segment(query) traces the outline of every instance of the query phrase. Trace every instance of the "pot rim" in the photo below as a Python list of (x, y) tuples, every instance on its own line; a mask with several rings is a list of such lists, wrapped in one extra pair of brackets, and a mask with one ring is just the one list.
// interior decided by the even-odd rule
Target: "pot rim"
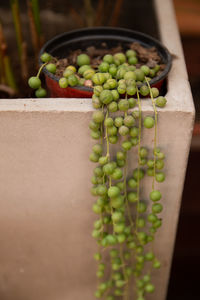
[[(165, 69), (164, 69), (160, 75), (155, 77), (151, 80), (149, 82), (150, 85), (153, 85), (165, 79), (171, 68), (172, 62), (172, 57), (169, 51), (160, 41), (149, 35), (148, 34), (133, 30), (119, 27), (118, 27), (99, 26), (101, 27), (90, 27), (78, 29), (73, 30), (59, 34), (54, 37), (46, 42), (41, 49), (39, 53), (39, 65), (41, 66), (43, 63), (40, 58), (43, 53), (46, 52), (46, 48), (52, 44), (54, 42), (63, 38), (63, 37), (79, 33), (93, 33), (93, 34), (98, 31), (109, 31), (120, 32), (125, 34), (129, 33), (129, 35), (134, 34), (139, 37), (143, 37), (145, 40), (149, 40), (153, 43), (155, 47), (159, 46), (165, 52), (166, 58), (167, 60)], [(55, 81), (59, 82), (59, 80), (55, 75), (51, 73), (44, 67), (42, 71), (43, 73)], [(73, 88), (84, 91), (91, 92), (93, 91), (93, 88), (84, 86), (75, 86), (77, 87), (73, 87)], [(127, 37), (124, 34), (125, 38)], [(140, 43), (139, 38), (138, 41)]]

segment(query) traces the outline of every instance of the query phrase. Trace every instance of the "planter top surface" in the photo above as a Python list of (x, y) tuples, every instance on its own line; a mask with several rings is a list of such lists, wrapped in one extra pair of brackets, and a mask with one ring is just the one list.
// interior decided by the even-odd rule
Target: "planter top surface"
[[(155, 6), (155, 12), (157, 16), (157, 22), (159, 26), (160, 35), (162, 43), (167, 47), (173, 58), (172, 68), (170, 70), (167, 82), (167, 92), (166, 96), (168, 100), (167, 105), (164, 110), (187, 112), (191, 112), (194, 116), (194, 106), (190, 87), (189, 85), (187, 72), (179, 33), (176, 22), (172, 1), (158, 0), (154, 0)], [(57, 112), (74, 110), (79, 111), (89, 111), (93, 110), (90, 99), (67, 99), (30, 99), (24, 98), (26, 99), (1, 99), (0, 104), (0, 111), (4, 112), (7, 111), (26, 112), (37, 111), (42, 112), (53, 111)], [(148, 100), (143, 102), (144, 107), (149, 107), (150, 110), (151, 108)]]

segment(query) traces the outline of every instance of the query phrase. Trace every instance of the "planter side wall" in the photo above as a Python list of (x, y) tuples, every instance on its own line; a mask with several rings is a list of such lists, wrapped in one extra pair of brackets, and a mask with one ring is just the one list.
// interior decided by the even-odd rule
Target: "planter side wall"
[[(0, 155), (0, 189), (1, 193), (0, 216), (0, 234), (1, 238), (0, 257), (1, 299), (5, 300), (66, 299), (93, 299), (93, 293), (95, 286), (95, 272), (96, 268), (93, 258), (93, 254), (96, 250), (95, 242), (91, 237), (92, 224), (95, 218), (91, 210), (93, 199), (89, 192), (91, 186), (90, 181), (93, 165), (88, 160), (92, 144), (89, 134), (88, 125), (92, 111), (66, 112), (5, 112), (0, 114), (0, 138), (1, 142)], [(156, 300), (164, 298), (174, 239), (189, 146), (188, 137), (191, 133), (191, 117), (190, 113), (166, 111), (161, 111), (159, 115), (159, 125), (158, 140), (166, 154), (166, 168), (167, 180), (158, 186), (163, 192), (163, 226), (159, 232), (155, 246), (158, 258), (163, 262), (163, 268), (156, 274), (157, 288)], [(153, 130), (144, 130), (142, 144), (152, 146)], [(143, 183), (145, 190), (143, 196), (147, 199), (151, 184), (151, 178), (146, 178)], [(136, 148), (129, 153), (130, 170), (135, 160), (136, 154)], [(153, 114), (151, 106), (144, 105), (144, 115)]]

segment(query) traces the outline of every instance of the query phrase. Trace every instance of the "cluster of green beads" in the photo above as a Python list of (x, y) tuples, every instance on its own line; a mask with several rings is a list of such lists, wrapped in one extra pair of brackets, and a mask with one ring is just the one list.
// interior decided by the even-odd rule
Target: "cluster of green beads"
[[(141, 95), (146, 97), (149, 93), (149, 89), (146, 83), (147, 79), (149, 81), (156, 76), (161, 66), (157, 65), (153, 68), (150, 68), (146, 65), (142, 65), (141, 67), (137, 67), (138, 60), (137, 53), (133, 50), (130, 49), (126, 51), (126, 55), (122, 53), (117, 53), (113, 55), (108, 54), (104, 56), (98, 67), (93, 68), (90, 64), (91, 63), (90, 58), (87, 54), (81, 54), (77, 56), (76, 66), (68, 65), (63, 72), (61, 77), (58, 82), (60, 87), (63, 88), (81, 86), (95, 87), (97, 96), (100, 93), (102, 88), (108, 90), (116, 89), (118, 93), (114, 92), (113, 95), (113, 100), (116, 100), (117, 95), (125, 94), (132, 96), (136, 94), (136, 87), (138, 87)], [(41, 81), (39, 77), (42, 69), (45, 67), (47, 71), (53, 74), (56, 74), (57, 68), (55, 63), (53, 63), (53, 57), (46, 52), (41, 55), (40, 59), (44, 63), (41, 67), (37, 75), (38, 76), (33, 76), (29, 79), (28, 83), (31, 88), (35, 90), (36, 97), (45, 97), (47, 93), (45, 89), (41, 87)], [(158, 91), (156, 88), (152, 88), (152, 92), (155, 98), (158, 96)], [(165, 104), (163, 99), (158, 101), (158, 106), (163, 107)], [(110, 110), (116, 110), (116, 105), (112, 103), (110, 106)], [(98, 101), (96, 100), (96, 106), (98, 106)], [(130, 107), (135, 105), (130, 103)]]
[[(94, 254), (94, 258), (98, 263), (96, 276), (100, 279), (94, 297), (107, 300), (120, 299), (129, 300), (133, 294), (136, 300), (144, 300), (147, 294), (154, 292), (155, 288), (151, 280), (152, 269), (160, 269), (160, 261), (156, 258), (153, 248), (155, 233), (162, 224), (162, 220), (159, 216), (163, 208), (159, 202), (162, 197), (161, 192), (155, 188), (155, 182), (159, 183), (165, 181), (165, 175), (163, 171), (165, 154), (157, 146), (157, 107), (165, 107), (166, 99), (159, 95), (158, 89), (150, 87), (148, 77), (150, 70), (146, 65), (137, 70), (133, 62), (137, 63), (137, 58), (134, 51), (128, 50), (124, 56), (123, 52), (113, 56), (109, 54), (103, 57), (103, 61), (98, 70), (92, 77), (94, 92), (92, 99), (93, 106), (96, 110), (93, 114), (89, 126), (92, 138), (100, 141), (93, 146), (90, 161), (99, 164), (95, 167), (91, 181), (92, 183), (91, 193), (97, 198), (92, 208), (98, 218), (94, 223), (92, 235), (96, 240), (100, 250)], [(144, 128), (154, 130), (154, 145), (152, 151), (141, 145), (142, 132)], [(145, 96), (150, 95), (154, 109), (154, 115), (142, 116), (140, 95)], [(141, 199), (142, 183), (145, 174), (152, 177), (152, 189), (149, 193), (149, 199)], [(128, 157), (132, 148), (137, 148), (137, 165), (129, 177), (127, 168), (129, 163)], [(147, 211), (149, 202), (151, 202), (151, 212)]]
[[(144, 300), (147, 294), (154, 292), (155, 288), (151, 280), (152, 269), (160, 269), (160, 261), (156, 258), (153, 248), (155, 234), (163, 222), (159, 215), (162, 211), (163, 207), (160, 201), (162, 197), (161, 192), (155, 188), (155, 183), (161, 183), (166, 179), (163, 171), (165, 154), (157, 146), (157, 109), (166, 106), (166, 99), (159, 95), (159, 90), (154, 87), (150, 87), (151, 79), (155, 77), (160, 67), (150, 68), (146, 65), (138, 66), (138, 60), (137, 53), (130, 49), (125, 53), (106, 54), (97, 68), (92, 68), (90, 59), (87, 54), (80, 54), (77, 58), (76, 66), (68, 65), (59, 81), (60, 88), (64, 88), (82, 85), (93, 87), (92, 105), (96, 110), (89, 125), (92, 139), (100, 141), (93, 146), (90, 160), (96, 164), (91, 180), (92, 184), (91, 193), (97, 198), (92, 208), (94, 212), (98, 217), (94, 224), (92, 235), (96, 240), (99, 248), (98, 252), (93, 255), (98, 264), (96, 275), (99, 281), (94, 297), (109, 300), (119, 299), (130, 300), (133, 295), (135, 300)], [(51, 73), (56, 74), (56, 65), (51, 62), (52, 58), (47, 52), (40, 57), (44, 63), (36, 76), (29, 79), (29, 86), (34, 89), (37, 97), (42, 97), (46, 95), (46, 91), (41, 88), (40, 73), (44, 66)], [(154, 131), (154, 140), (153, 151), (148, 147), (141, 146), (142, 130), (146, 128)], [(142, 116), (141, 97), (150, 96), (154, 110), (154, 115)], [(152, 189), (149, 193), (149, 199), (141, 199), (142, 181), (145, 175), (152, 177)], [(137, 153), (137, 163), (134, 170), (128, 172), (129, 159), (128, 155), (134, 147)], [(147, 205), (152, 202), (150, 213)]]
[(56, 72), (56, 65), (52, 63), (48, 63), (51, 61), (52, 57), (51, 55), (45, 52), (45, 53), (42, 54), (40, 58), (43, 63), (39, 70), (37, 75), (35, 76), (30, 77), (28, 81), (28, 85), (33, 89), (35, 90), (35, 96), (38, 98), (42, 98), (46, 97), (47, 94), (46, 89), (41, 86), (40, 74), (43, 68), (46, 67), (47, 70), (53, 74), (57, 73)]
[[(136, 92), (136, 88), (132, 84), (133, 82), (141, 85), (140, 92), (143, 96), (147, 96), (149, 94), (149, 90), (147, 86), (141, 84), (146, 82), (145, 75), (148, 81), (155, 77), (160, 68), (159, 65), (151, 69), (147, 66), (144, 65), (139, 68), (135, 68), (138, 61), (136, 52), (132, 50), (127, 50), (126, 55), (122, 53), (117, 53), (113, 56), (109, 54), (105, 55), (102, 61), (97, 68), (93, 68), (90, 64), (90, 57), (86, 54), (80, 54), (77, 58), (76, 67), (71, 65), (67, 66), (63, 73), (63, 76), (59, 79), (59, 84), (61, 88), (65, 88), (70, 85), (71, 87), (83, 85), (90, 86), (97, 85), (102, 87), (105, 89), (115, 89), (115, 87), (120, 94), (126, 93), (129, 95), (134, 95)], [(127, 88), (125, 87), (124, 80), (128, 81)], [(158, 93), (154, 89), (153, 92)]]

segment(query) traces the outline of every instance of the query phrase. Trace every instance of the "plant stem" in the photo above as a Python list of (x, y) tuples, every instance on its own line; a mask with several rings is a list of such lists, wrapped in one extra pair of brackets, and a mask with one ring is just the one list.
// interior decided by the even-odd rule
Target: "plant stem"
[(38, 56), (39, 50), (42, 44), (43, 38), (42, 38), (40, 21), (40, 17), (38, 0), (27, 0), (28, 14), (30, 26), (32, 42), (34, 49), (36, 62)]
[[(106, 291), (104, 295), (104, 299), (106, 299), (106, 297), (111, 289), (111, 287), (109, 287)], [(109, 281), (112, 280), (113, 272), (112, 268), (111, 270), (110, 277), (109, 276)]]
[[(139, 115), (139, 127), (138, 144), (138, 168), (137, 185), (137, 207), (138, 208), (140, 200), (140, 180), (139, 176), (140, 168), (140, 156), (141, 140), (141, 136), (142, 120), (142, 115), (141, 102), (138, 89), (137, 87), (137, 97), (138, 101)], [(137, 209), (136, 212), (136, 234), (137, 232), (137, 226), (139, 214)]]
[[(122, 270), (124, 278), (124, 279), (126, 282), (126, 287), (127, 287), (128, 283), (128, 281), (125, 270), (125, 263), (123, 255), (123, 247), (121, 243), (120, 245), (120, 257), (122, 264)], [(125, 292), (123, 298), (125, 300), (129, 299), (128, 298), (128, 292), (127, 288), (126, 289), (125, 287)]]
[[(124, 171), (124, 185), (125, 193), (124, 191), (125, 196), (125, 200), (128, 214), (129, 222), (132, 228), (133, 228), (134, 224), (134, 222), (133, 222), (131, 214), (129, 205), (127, 197), (127, 152), (126, 152)], [(124, 117), (128, 116), (127, 115), (127, 111), (124, 112)], [(128, 96), (126, 92), (125, 98), (127, 101)]]
[(17, 43), (18, 51), (20, 59), (22, 74), (23, 79), (26, 80), (28, 76), (27, 63), (27, 48), (26, 44), (23, 39), (22, 31), (21, 18), (20, 20), (19, 5), (18, 0), (10, 0), (11, 9), (12, 11), (13, 19), (15, 30)]
[[(107, 128), (106, 126), (106, 131), (105, 140), (106, 138), (107, 151), (106, 155), (110, 161), (110, 152), (109, 147), (108, 132)], [(108, 109), (106, 113), (106, 118), (108, 118)]]
[(40, 38), (42, 34), (41, 31), (40, 15), (39, 3), (38, 0), (27, 0), (31, 3), (33, 15), (36, 28), (36, 30), (39, 37), (40, 35)]
[(40, 74), (42, 70), (48, 63), (47, 61), (46, 63), (42, 64), (39, 70), (38, 69), (37, 77), (40, 77)]
[[(156, 156), (155, 154), (157, 146), (157, 123), (158, 125), (157, 111), (154, 99), (151, 88), (149, 82), (145, 76), (145, 78), (146, 82), (150, 92), (150, 95), (154, 111), (155, 122), (154, 133), (154, 147), (153, 152), (154, 164), (153, 173), (152, 190), (156, 189), (155, 188), (155, 184), (156, 168)], [(152, 246), (152, 252), (154, 252), (154, 245), (155, 243), (153, 239)], [(151, 268), (149, 273), (151, 273), (152, 269)], [(154, 234), (153, 235), (154, 237)]]
[(154, 148), (153, 152), (154, 162), (153, 175), (152, 190), (154, 190), (155, 184), (156, 168), (156, 157), (155, 153), (157, 145), (157, 122), (158, 124), (157, 115), (157, 111), (155, 103), (152, 92), (150, 85), (146, 77), (145, 78), (146, 82), (150, 92), (150, 95), (154, 111), (155, 120), (154, 133)]
[(21, 22), (19, 14), (19, 5), (18, 0), (10, 0), (11, 7), (12, 11), (14, 25), (15, 27), (16, 35), (18, 50), (20, 56), (21, 58), (22, 52), (22, 42), (23, 44), (22, 29)]
[[(101, 129), (100, 127), (101, 137), (101, 143), (103, 147), (103, 123), (101, 123)], [(102, 106), (102, 114), (104, 111), (104, 103)]]
[[(110, 149), (108, 137), (108, 133), (107, 126), (106, 127), (106, 131), (105, 129), (106, 132), (105, 136), (107, 148), (106, 155), (108, 157), (108, 161), (110, 161)], [(109, 177), (109, 187), (113, 186), (112, 185), (112, 179), (110, 175)], [(113, 213), (113, 209), (111, 205), (110, 204), (111, 217)], [(106, 119), (108, 118), (109, 114), (108, 109), (106, 112)], [(113, 220), (113, 234), (114, 232), (114, 225), (115, 225)]]
[(134, 224), (134, 222), (133, 222), (131, 214), (129, 205), (127, 197), (127, 181), (126, 183), (127, 179), (126, 181), (127, 173), (127, 152), (126, 155), (124, 170), (124, 191), (125, 201), (127, 209), (128, 216), (129, 222), (132, 228), (133, 228)]

